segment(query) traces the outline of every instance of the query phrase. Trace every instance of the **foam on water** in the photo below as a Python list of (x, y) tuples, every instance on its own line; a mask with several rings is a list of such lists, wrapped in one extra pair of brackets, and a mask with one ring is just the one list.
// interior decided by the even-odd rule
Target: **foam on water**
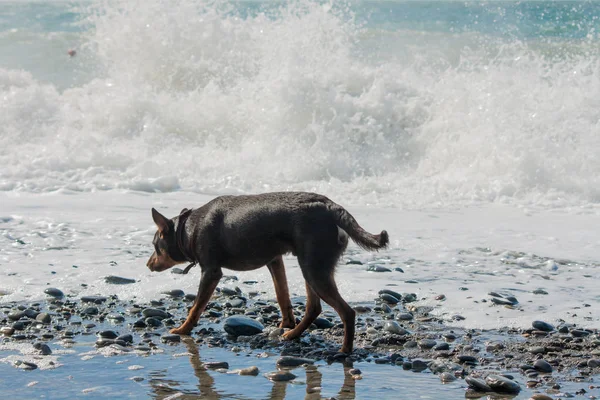
[(47, 77), (40, 80), (27, 71), (0, 69), (0, 163), (0, 189), (43, 192), (66, 188), (77, 191), (122, 188), (146, 191), (186, 190), (209, 193), (248, 192), (283, 189), (309, 189), (323, 192), (347, 203), (413, 207), (495, 201), (544, 206), (594, 205), (600, 198), (597, 127), (600, 119), (600, 58), (593, 28), (584, 39), (520, 40), (471, 32), (447, 33), (394, 29), (357, 21), (351, 10), (304, 1), (288, 3), (261, 13), (258, 9), (244, 14), (229, 2), (175, 1), (94, 2), (78, 34), (79, 48), (78, 60), (52, 61), (79, 80), (65, 89)]

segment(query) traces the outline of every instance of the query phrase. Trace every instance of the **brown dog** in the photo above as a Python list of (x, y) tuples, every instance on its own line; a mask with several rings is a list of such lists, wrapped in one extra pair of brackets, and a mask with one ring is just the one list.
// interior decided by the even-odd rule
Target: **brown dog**
[[(188, 335), (195, 326), (219, 282), (223, 268), (239, 271), (253, 270), (266, 265), (272, 276), (282, 316), (281, 328), (292, 328), (282, 336), (287, 339), (297, 338), (308, 328), (321, 312), (320, 298), (333, 307), (340, 316), (344, 326), (344, 339), (341, 352), (352, 353), (355, 324), (355, 312), (340, 296), (334, 278), (335, 267), (340, 256), (347, 247), (348, 236), (361, 247), (367, 250), (376, 250), (387, 247), (389, 240), (386, 230), (377, 235), (367, 233), (345, 209), (322, 195), (303, 192), (279, 192), (254, 195), (217, 197), (202, 207), (192, 210), (184, 209), (178, 217), (168, 219), (152, 208), (152, 217), (158, 228), (153, 241), (155, 250), (146, 265), (153, 271), (162, 271), (181, 263), (190, 262), (188, 268), (197, 263), (201, 266), (201, 277), (198, 294), (186, 320), (180, 327), (173, 329), (171, 333)], [(295, 324), (282, 257), (285, 253), (291, 253), (297, 257), (306, 284), (307, 298), (305, 315), (299, 324)]]

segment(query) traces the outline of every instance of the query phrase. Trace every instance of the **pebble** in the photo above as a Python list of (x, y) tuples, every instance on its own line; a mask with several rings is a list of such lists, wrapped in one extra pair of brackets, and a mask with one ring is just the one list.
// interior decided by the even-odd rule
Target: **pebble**
[(270, 372), (265, 374), (265, 375), (269, 380), (277, 382), (282, 381), (288, 381), (292, 380), (296, 378), (296, 375), (293, 374), (288, 371), (273, 371), (275, 372)]
[(15, 329), (12, 327), (5, 327), (7, 326), (0, 328), (0, 334), (9, 337), (15, 332)]
[(600, 359), (589, 359), (587, 363), (588, 367), (593, 368), (595, 368), (600, 367)]
[(486, 382), (493, 391), (500, 393), (519, 393), (521, 389), (518, 383), (500, 375), (488, 375), (486, 378)]
[(115, 323), (121, 323), (125, 321), (125, 317), (119, 314), (113, 313), (106, 315), (106, 319), (110, 320)]
[(180, 298), (185, 296), (185, 292), (183, 290), (177, 289), (172, 289), (174, 290), (164, 291), (161, 293), (164, 294), (170, 297), (175, 298)]
[(547, 395), (539, 393), (535, 393), (537, 394), (533, 394), (529, 399), (530, 400), (554, 400), (553, 398)]
[(85, 303), (92, 303), (99, 304), (103, 303), (107, 301), (107, 297), (101, 296), (83, 296), (82, 298), (81, 296), (81, 301)]
[(465, 381), (469, 387), (478, 392), (485, 392), (483, 393), (491, 392), (493, 391), (491, 387), (487, 384), (485, 380), (469, 376), (465, 377)]
[(390, 272), (392, 271), (388, 268), (380, 265), (371, 265), (367, 267), (367, 271), (370, 272)]
[(325, 318), (319, 317), (312, 323), (319, 329), (329, 329), (333, 327), (335, 325), (331, 321)]
[(389, 289), (383, 289), (378, 292), (379, 295), (386, 294), (390, 295), (394, 297), (399, 300), (403, 299), (402, 298), (402, 296), (400, 293), (393, 291)]
[(222, 361), (220, 362), (204, 362), (203, 365), (208, 369), (229, 369), (229, 365), (228, 362)]
[(115, 332), (111, 330), (106, 330), (99, 332), (98, 335), (100, 338), (111, 339), (116, 339), (118, 336), (119, 335)]
[(51, 355), (52, 353), (51, 349), (50, 348), (47, 344), (38, 342), (37, 342), (33, 344), (34, 349), (38, 350), (41, 355)]
[(64, 293), (60, 290), (56, 288), (48, 288), (44, 290), (44, 293), (52, 297), (57, 298), (62, 298), (64, 297)]
[(237, 316), (233, 316), (226, 319), (224, 323), (223, 328), (227, 333), (233, 336), (251, 336), (260, 333), (264, 330), (264, 326), (259, 322), (255, 320), (248, 317)]
[(142, 315), (145, 317), (151, 317), (161, 319), (165, 319), (169, 317), (169, 314), (165, 311), (159, 309), (153, 308), (147, 308), (142, 310)]
[(532, 322), (532, 327), (538, 330), (545, 332), (550, 332), (554, 330), (554, 326), (550, 324), (543, 321), (542, 321), (537, 320)]
[(116, 276), (110, 275), (105, 277), (104, 276), (104, 281), (109, 284), (122, 285), (128, 284), (132, 284), (136, 283), (136, 279), (127, 278)]
[(47, 313), (44, 312), (40, 313), (35, 317), (36, 321), (40, 322), (44, 324), (48, 324), (51, 323), (51, 316)]
[(173, 334), (167, 334), (162, 336), (161, 337), (161, 342), (166, 343), (178, 343), (181, 341), (181, 337), (179, 335)]
[(386, 303), (388, 304), (392, 304), (392, 305), (396, 304), (401, 300), (397, 298), (396, 297), (386, 293), (382, 293), (381, 295), (380, 293), (380, 299)]
[(252, 366), (238, 370), (237, 369), (237, 373), (240, 375), (247, 376), (257, 376), (259, 373), (259, 368), (255, 366)]
[(419, 372), (423, 371), (428, 368), (428, 364), (421, 360), (416, 359), (418, 360), (413, 360), (411, 364), (411, 369), (415, 372)]
[(400, 335), (406, 335), (410, 333), (405, 329), (400, 326), (397, 322), (393, 321), (386, 321), (384, 325), (383, 330), (390, 333)]
[(454, 381), (458, 379), (453, 374), (446, 372), (444, 372), (439, 375), (440, 377), (441, 382), (446, 383), (454, 382)]
[(82, 316), (83, 315), (97, 315), (99, 314), (99, 310), (97, 307), (93, 306), (90, 306), (85, 308), (81, 311)]
[(437, 343), (435, 340), (429, 339), (424, 339), (418, 342), (418, 346), (422, 349), (430, 349), (437, 345)]
[(534, 367), (537, 371), (545, 373), (552, 373), (553, 369), (551, 365), (546, 361), (542, 359), (538, 359), (534, 364)]
[(13, 365), (16, 367), (16, 368), (24, 370), (34, 370), (38, 368), (39, 367), (35, 364), (30, 362), (20, 360), (16, 360)]
[(281, 356), (277, 361), (276, 365), (279, 367), (296, 367), (302, 365), (307, 364), (311, 365), (314, 364), (314, 360), (306, 358), (297, 357), (289, 356)]

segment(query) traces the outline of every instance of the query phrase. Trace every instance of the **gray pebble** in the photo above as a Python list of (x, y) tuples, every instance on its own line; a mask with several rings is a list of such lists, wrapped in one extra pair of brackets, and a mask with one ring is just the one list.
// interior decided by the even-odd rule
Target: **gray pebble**
[(387, 294), (392, 296), (399, 300), (403, 299), (402, 298), (402, 296), (400, 293), (387, 289), (383, 289), (378, 292), (379, 295), (383, 294)]
[(319, 329), (329, 329), (333, 327), (334, 325), (331, 321), (325, 318), (319, 317), (312, 323)]
[(534, 368), (538, 371), (545, 373), (551, 373), (553, 370), (552, 366), (546, 361), (542, 359), (538, 359), (534, 364)]
[(280, 367), (296, 367), (302, 365), (307, 364), (311, 365), (314, 364), (314, 360), (306, 358), (297, 357), (291, 356), (281, 356), (277, 361), (277, 366)]
[(170, 297), (175, 298), (179, 298), (184, 297), (185, 294), (183, 290), (177, 289), (173, 289), (173, 290), (161, 292), (164, 294)]
[(118, 336), (119, 335), (115, 332), (111, 330), (106, 330), (99, 332), (98, 335), (100, 338), (111, 339), (116, 339)]
[(521, 389), (519, 384), (503, 376), (499, 375), (490, 375), (486, 377), (486, 382), (493, 391), (500, 393), (519, 393)]
[(221, 362), (204, 362), (203, 365), (208, 369), (229, 369), (229, 365), (228, 362), (223, 361)]
[(390, 272), (392, 271), (388, 268), (380, 265), (371, 265), (367, 267), (367, 271), (372, 272)]
[(251, 336), (260, 333), (264, 330), (264, 326), (259, 322), (255, 320), (248, 317), (238, 316), (233, 316), (226, 319), (224, 323), (223, 328), (227, 333), (233, 336)]
[(152, 317), (160, 319), (164, 319), (169, 317), (168, 313), (162, 310), (154, 308), (147, 308), (143, 310), (142, 311), (142, 315), (145, 317)]
[(457, 379), (455, 375), (447, 372), (444, 372), (439, 375), (442, 383), (448, 383), (453, 382)]
[(19, 360), (18, 360), (14, 362), (14, 366), (19, 369), (26, 370), (34, 370), (38, 368), (39, 367), (35, 364), (30, 362)]
[(181, 341), (181, 337), (179, 335), (171, 334), (167, 334), (162, 336), (161, 337), (161, 342), (166, 343), (177, 343)]
[(419, 340), (418, 344), (421, 349), (430, 349), (437, 345), (437, 343), (435, 340), (429, 339), (424, 339), (420, 341)]
[(587, 363), (588, 367), (593, 368), (595, 368), (600, 367), (600, 359), (591, 359), (587, 361)]
[(412, 360), (411, 369), (415, 372), (419, 372), (423, 371), (428, 368), (428, 364), (421, 360), (416, 359), (418, 360)]
[(409, 313), (399, 313), (398, 315), (397, 313), (396, 319), (403, 321), (409, 321), (414, 319), (413, 315)]
[(89, 307), (84, 308), (81, 312), (82, 315), (95, 315), (99, 314), (99, 310), (97, 307), (93, 306), (89, 306)]
[(40, 352), (41, 355), (48, 355), (52, 354), (52, 352), (50, 348), (47, 344), (38, 342), (37, 342), (35, 343), (34, 343), (33, 347)]
[(109, 284), (122, 285), (129, 284), (133, 284), (136, 282), (135, 279), (121, 277), (117, 276), (110, 275), (105, 277), (104, 276), (104, 281)]
[(49, 324), (51, 321), (51, 317), (48, 313), (42, 312), (37, 315), (35, 319), (37, 319), (35, 320), (44, 324)]
[(488, 393), (493, 391), (491, 387), (482, 379), (477, 378), (469, 376), (465, 377), (465, 381), (470, 388), (478, 392)]
[(545, 332), (550, 332), (554, 330), (554, 326), (550, 324), (543, 321), (542, 321), (537, 320), (532, 322), (532, 327), (538, 330)]
[(44, 293), (55, 298), (62, 298), (64, 297), (64, 293), (60, 290), (56, 288), (48, 288), (44, 290)]
[(273, 371), (275, 372), (270, 372), (265, 374), (265, 375), (269, 380), (277, 382), (282, 381), (288, 381), (292, 380), (296, 378), (296, 376), (288, 371)]
[(258, 367), (254, 366), (249, 366), (251, 367), (244, 368), (239, 370), (238, 373), (239, 375), (246, 376), (257, 376), (259, 372), (259, 371)]
[(383, 330), (387, 332), (389, 332), (393, 334), (404, 335), (409, 334), (409, 332), (405, 329), (400, 326), (397, 322), (393, 321), (386, 321), (384, 325)]
[(392, 305), (396, 304), (401, 300), (391, 295), (386, 293), (382, 293), (381, 295), (380, 293), (380, 299), (386, 303), (388, 304), (392, 304)]
[(107, 301), (107, 297), (101, 296), (83, 296), (82, 298), (81, 296), (81, 301), (85, 303), (92, 303), (99, 304), (103, 303)]

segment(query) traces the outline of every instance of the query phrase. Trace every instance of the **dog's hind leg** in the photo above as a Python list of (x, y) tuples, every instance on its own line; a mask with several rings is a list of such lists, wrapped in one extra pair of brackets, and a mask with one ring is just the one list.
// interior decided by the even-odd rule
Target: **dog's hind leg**
[(338, 289), (333, 276), (333, 269), (328, 273), (319, 274), (319, 278), (311, 280), (311, 285), (318, 296), (333, 308), (339, 314), (344, 326), (344, 338), (342, 347), (340, 352), (345, 353), (351, 353), (353, 348), (354, 335), (355, 331), (355, 317), (356, 313), (344, 300), (339, 293)]
[(282, 335), (284, 339), (291, 340), (300, 337), (303, 332), (310, 326), (319, 315), (322, 310), (320, 301), (319, 297), (316, 292), (310, 286), (307, 281), (306, 284), (307, 298), (305, 314), (303, 318), (299, 324), (293, 329), (287, 332)]
[(190, 310), (186, 320), (180, 327), (172, 329), (170, 332), (174, 334), (188, 335), (196, 325), (199, 319), (201, 314), (204, 310), (210, 299), (220, 280), (223, 275), (220, 267), (214, 267), (209, 269), (205, 268), (202, 268), (202, 274), (197, 295), (193, 305)]
[(281, 256), (278, 256), (267, 264), (267, 268), (271, 274), (274, 284), (277, 300), (281, 310), (282, 317), (282, 321), (279, 326), (281, 328), (294, 328), (295, 324), (295, 319), (291, 303), (284, 264)]

